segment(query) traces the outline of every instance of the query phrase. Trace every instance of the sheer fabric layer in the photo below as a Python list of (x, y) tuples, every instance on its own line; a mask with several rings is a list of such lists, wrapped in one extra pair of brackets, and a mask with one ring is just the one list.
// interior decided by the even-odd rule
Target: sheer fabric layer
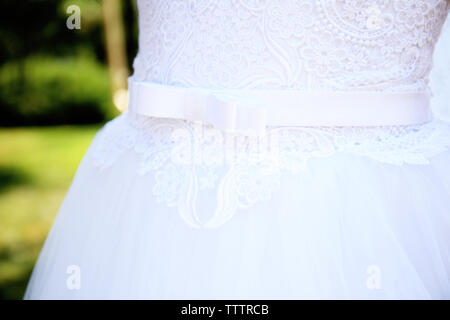
[[(450, 125), (446, 122), (438, 120), (418, 126), (368, 127), (292, 127), (271, 128), (264, 137), (253, 137), (237, 134), (227, 134), (204, 124), (172, 119), (152, 118), (130, 114), (124, 114), (107, 125), (98, 135), (91, 151), (90, 161), (101, 169), (110, 167), (126, 153), (135, 153), (139, 160), (134, 170), (140, 174), (153, 176), (156, 184), (147, 191), (158, 201), (176, 209), (187, 223), (196, 227), (213, 227), (220, 226), (231, 218), (238, 208), (247, 208), (257, 203), (270, 200), (274, 192), (280, 188), (282, 173), (297, 174), (308, 169), (309, 162), (316, 158), (332, 157), (337, 154), (349, 154), (399, 166), (406, 164), (428, 165), (432, 157), (446, 151), (450, 146)], [(215, 213), (210, 221), (200, 221), (199, 214), (210, 211)], [(209, 194), (208, 201), (211, 205), (201, 208), (205, 192)]]
[[(449, 298), (450, 234), (449, 210), (450, 206), (450, 151), (427, 159), (427, 165), (404, 162), (396, 165), (353, 154), (336, 152), (327, 157), (311, 157), (302, 169), (295, 174), (282, 170), (270, 179), (278, 189), (247, 193), (248, 200), (260, 200), (252, 197), (255, 193), (265, 198), (244, 210), (239, 207), (232, 219), (213, 229), (192, 226), (172, 208), (160, 202), (177, 202), (177, 188), (184, 189), (183, 184), (202, 177), (185, 180), (187, 174), (180, 168), (173, 173), (160, 169), (141, 174), (150, 169), (143, 153), (131, 151), (112, 156), (114, 163), (100, 170), (93, 160), (99, 146), (100, 134), (82, 163), (43, 250), (33, 274), (26, 295), (29, 299), (124, 298), (231, 298), (275, 298)], [(208, 189), (203, 193), (197, 193), (205, 215), (198, 214), (200, 221), (211, 221), (209, 208), (214, 208), (215, 190)], [(72, 265), (80, 266), (81, 286), (78, 291), (67, 288), (67, 268)], [(265, 179), (248, 171), (255, 182), (238, 190), (255, 189), (256, 181)], [(159, 149), (152, 147), (157, 158)]]

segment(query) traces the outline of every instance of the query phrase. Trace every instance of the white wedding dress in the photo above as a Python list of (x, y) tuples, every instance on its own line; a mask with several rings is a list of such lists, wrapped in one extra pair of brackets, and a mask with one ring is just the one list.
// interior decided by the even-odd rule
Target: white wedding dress
[[(25, 299), (299, 299), (303, 298), (360, 299), (450, 299), (450, 124), (428, 114), (429, 80), (435, 46), (447, 16), (448, 2), (439, 0), (138, 0), (140, 29), (139, 49), (130, 83), (130, 109), (106, 125), (95, 138), (79, 168), (34, 269)], [(256, 108), (246, 108), (245, 98), (262, 93)], [(253, 135), (233, 129), (264, 128), (264, 134)], [(443, 103), (437, 91), (431, 103)], [(206, 97), (216, 102), (203, 105)]]

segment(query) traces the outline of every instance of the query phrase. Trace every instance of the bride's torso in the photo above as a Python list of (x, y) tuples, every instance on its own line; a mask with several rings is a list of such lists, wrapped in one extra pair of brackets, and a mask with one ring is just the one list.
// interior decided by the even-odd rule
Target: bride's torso
[[(138, 0), (140, 27), (139, 48), (131, 83), (137, 81), (142, 88), (163, 87), (164, 95), (156, 90), (157, 95), (134, 96), (135, 107), (150, 107), (157, 103), (161, 112), (170, 106), (178, 108), (171, 93), (194, 91), (191, 87), (213, 89), (279, 89), (277, 93), (290, 91), (308, 95), (312, 91), (335, 91), (331, 95), (353, 95), (355, 91), (375, 91), (368, 94), (385, 96), (418, 94), (427, 88), (434, 47), (447, 15), (447, 3), (443, 0), (193, 0)], [(95, 163), (101, 167), (110, 166), (127, 151), (141, 155), (136, 170), (143, 174), (153, 172), (155, 180), (154, 194), (159, 201), (178, 208), (180, 214), (190, 225), (219, 226), (234, 215), (237, 208), (247, 208), (258, 202), (269, 199), (281, 183), (281, 174), (285, 172), (296, 173), (307, 169), (310, 159), (327, 158), (340, 154), (352, 155), (359, 159), (366, 158), (395, 165), (410, 164), (424, 164), (450, 146), (450, 125), (439, 121), (419, 125), (349, 126), (317, 126), (269, 127), (265, 136), (254, 138), (221, 131), (208, 124), (161, 116), (142, 116), (130, 109), (127, 113), (108, 124), (96, 140)], [(205, 224), (199, 222), (198, 195), (205, 191), (212, 202), (217, 201), (214, 217)], [(274, 103), (274, 115), (283, 103)], [(312, 103), (302, 107), (316, 109), (317, 104)], [(342, 110), (333, 110), (331, 117), (337, 114)]]
[(139, 51), (134, 64), (134, 77), (139, 80), (186, 87), (222, 88), (295, 89), (305, 91), (422, 91), (427, 87), (434, 47), (448, 12), (447, 0), (234, 0), (138, 0), (140, 32), (139, 41)]

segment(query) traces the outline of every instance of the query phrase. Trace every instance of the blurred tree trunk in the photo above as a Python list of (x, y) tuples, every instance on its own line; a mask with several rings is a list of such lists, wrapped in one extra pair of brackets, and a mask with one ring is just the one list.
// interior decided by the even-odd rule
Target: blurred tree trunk
[(102, 6), (104, 26), (108, 66), (111, 80), (112, 98), (114, 103), (119, 110), (123, 111), (127, 105), (127, 78), (129, 74), (127, 63), (126, 45), (124, 31), (124, 27), (122, 9), (120, 0), (102, 0)]

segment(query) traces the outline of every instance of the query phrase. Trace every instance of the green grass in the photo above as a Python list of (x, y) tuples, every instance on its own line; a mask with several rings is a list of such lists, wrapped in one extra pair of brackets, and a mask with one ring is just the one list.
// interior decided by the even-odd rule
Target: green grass
[(23, 295), (30, 273), (55, 216), (74, 175), (76, 169), (99, 126), (64, 126), (62, 127), (28, 128), (0, 128), (0, 299), (21, 299)]

